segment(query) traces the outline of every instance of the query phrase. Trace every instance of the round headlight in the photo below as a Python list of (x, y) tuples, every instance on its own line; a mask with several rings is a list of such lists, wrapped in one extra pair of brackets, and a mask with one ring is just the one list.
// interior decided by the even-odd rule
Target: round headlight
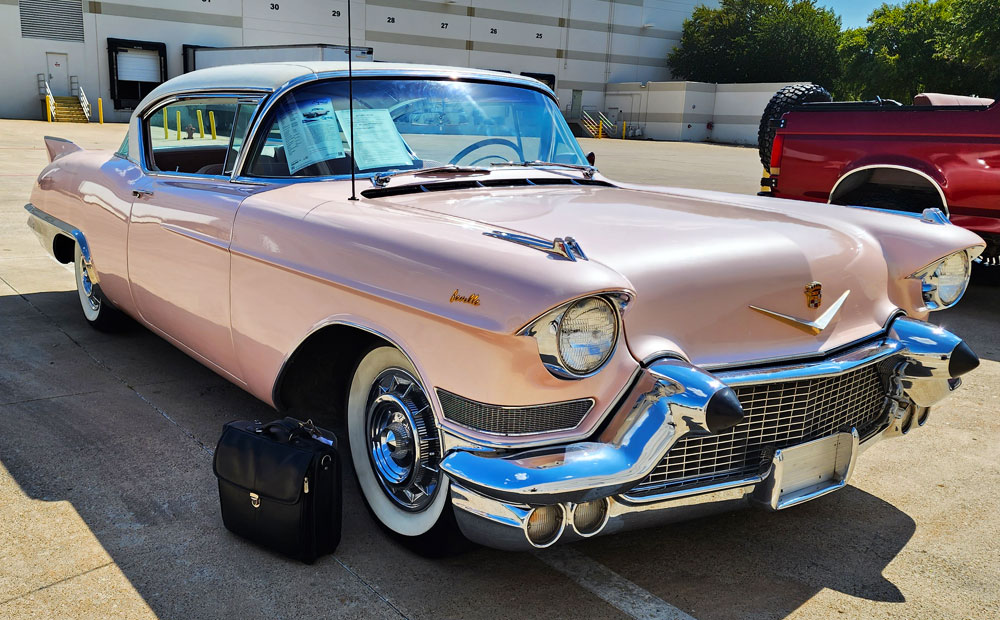
[(963, 251), (952, 255), (941, 262), (933, 272), (932, 277), (935, 281), (937, 296), (941, 304), (946, 307), (956, 303), (964, 292), (970, 277), (970, 264), (967, 253)]
[(613, 351), (618, 335), (618, 323), (617, 314), (609, 301), (599, 297), (591, 297), (576, 302), (567, 308), (559, 323), (557, 336), (558, 344), (558, 353), (563, 366), (571, 372), (578, 374), (588, 374), (601, 367)]

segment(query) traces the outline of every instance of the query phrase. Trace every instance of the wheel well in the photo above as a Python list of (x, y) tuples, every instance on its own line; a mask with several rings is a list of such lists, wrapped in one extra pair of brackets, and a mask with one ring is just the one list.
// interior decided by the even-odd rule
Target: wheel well
[(829, 199), (830, 203), (839, 205), (858, 204), (865, 206), (882, 206), (880, 205), (868, 205), (864, 202), (876, 194), (880, 199), (896, 200), (911, 208), (905, 210), (921, 211), (926, 208), (937, 207), (948, 213), (947, 203), (939, 185), (924, 174), (909, 169), (894, 167), (873, 167), (855, 171), (840, 179), (832, 191)]
[(273, 392), (274, 405), (281, 411), (301, 411), (302, 415), (332, 417), (339, 420), (343, 413), (353, 371), (363, 354), (376, 345), (393, 344), (379, 336), (363, 329), (348, 325), (339, 324), (324, 327), (314, 332), (297, 348), (281, 370)]
[(76, 241), (68, 236), (61, 234), (56, 234), (53, 239), (53, 246), (52, 248), (54, 257), (61, 263), (68, 264), (73, 262), (75, 257), (75, 249)]

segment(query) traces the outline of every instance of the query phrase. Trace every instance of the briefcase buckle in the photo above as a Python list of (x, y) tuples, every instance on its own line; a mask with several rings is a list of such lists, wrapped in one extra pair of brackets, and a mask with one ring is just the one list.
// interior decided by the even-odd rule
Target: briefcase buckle
[(253, 508), (260, 508), (260, 499), (258, 494), (254, 493), (250, 493), (250, 498), (251, 504)]

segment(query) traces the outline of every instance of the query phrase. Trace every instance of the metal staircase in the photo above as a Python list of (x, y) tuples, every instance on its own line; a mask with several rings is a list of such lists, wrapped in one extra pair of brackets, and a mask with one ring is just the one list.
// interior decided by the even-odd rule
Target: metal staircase
[(83, 107), (77, 97), (54, 97), (54, 109), (55, 111), (53, 120), (59, 122), (67, 122), (86, 123), (90, 121), (84, 111)]
[(53, 96), (50, 87), (43, 74), (37, 74), (39, 96), (48, 108), (48, 115), (51, 121), (85, 123), (89, 122), (91, 114), (91, 107), (83, 89), (79, 84), (77, 76), (70, 76), (70, 82), (71, 92), (77, 93), (72, 96)]

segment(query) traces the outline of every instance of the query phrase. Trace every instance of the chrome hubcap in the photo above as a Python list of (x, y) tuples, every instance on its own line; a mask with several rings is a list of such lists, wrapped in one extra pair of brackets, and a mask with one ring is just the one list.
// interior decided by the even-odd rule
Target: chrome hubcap
[(437, 466), (439, 447), (429, 403), (419, 383), (407, 372), (396, 368), (383, 371), (375, 380), (370, 391), (366, 411), (366, 429), (369, 442), (369, 456), (374, 471), (386, 495), (398, 505), (408, 511), (421, 511), (430, 504), (438, 487), (440, 476)]
[(78, 268), (80, 275), (80, 289), (83, 294), (84, 302), (88, 304), (93, 311), (100, 310), (100, 300), (95, 297), (93, 285), (82, 256)]

